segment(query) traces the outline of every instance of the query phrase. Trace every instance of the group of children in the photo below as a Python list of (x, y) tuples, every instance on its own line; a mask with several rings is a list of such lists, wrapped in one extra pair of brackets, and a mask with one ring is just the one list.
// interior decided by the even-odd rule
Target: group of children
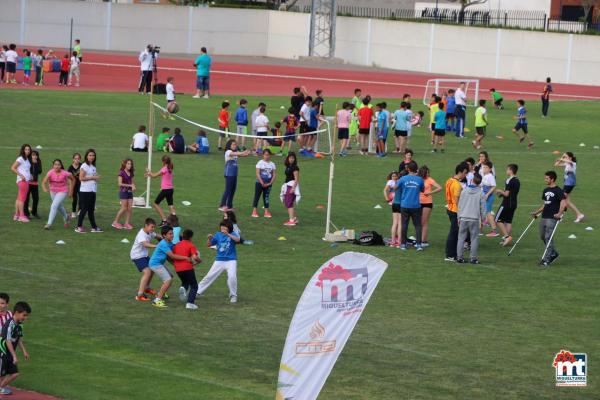
[[(202, 294), (223, 272), (227, 272), (227, 283), (229, 290), (229, 300), (232, 304), (237, 302), (237, 256), (236, 245), (242, 242), (241, 233), (236, 223), (236, 217), (232, 211), (224, 212), (224, 219), (220, 222), (218, 231), (207, 236), (206, 246), (216, 249), (215, 261), (205, 277), (198, 283), (195, 272), (194, 266), (202, 262), (199, 251), (192, 241), (195, 232), (189, 229), (182, 229), (179, 225), (178, 217), (172, 213), (167, 219), (167, 224), (160, 227), (160, 233), (155, 233), (156, 223), (151, 217), (146, 219), (143, 227), (136, 236), (130, 252), (130, 258), (138, 270), (142, 274), (135, 299), (142, 302), (151, 301), (152, 305), (158, 308), (167, 308), (166, 302), (169, 298), (167, 291), (171, 286), (173, 276), (167, 265), (167, 261), (172, 264), (181, 282), (178, 292), (180, 301), (185, 304), (185, 308), (191, 310), (199, 309), (195, 302), (196, 296)], [(150, 285), (155, 274), (162, 282), (158, 291), (151, 289)], [(149, 255), (149, 249), (153, 249), (152, 256)]]
[[(23, 49), (20, 58), (15, 44), (3, 45), (0, 51), (0, 82), (4, 82), (8, 84), (17, 84), (16, 72), (19, 60), (22, 64), (23, 75), (21, 84), (29, 86), (32, 72), (35, 72), (35, 86), (42, 86), (45, 84), (44, 77), (44, 61), (57, 59), (52, 49), (48, 50), (44, 55), (44, 50), (40, 48), (33, 54), (29, 49)], [(60, 62), (59, 86), (79, 86), (80, 80), (80, 70), (79, 66), (82, 60), (80, 40), (76, 39), (74, 45), (74, 50), (69, 54), (64, 55)]]
[[(470, 157), (456, 166), (454, 175), (447, 180), (444, 186), (447, 213), (450, 223), (450, 229), (446, 242), (445, 261), (465, 263), (464, 254), (468, 249), (471, 264), (479, 264), (478, 252), (479, 236), (484, 236), (483, 227), (488, 225), (490, 230), (485, 236), (493, 238), (502, 236), (500, 244), (505, 247), (512, 243), (512, 224), (517, 206), (517, 200), (521, 185), (517, 176), (518, 168), (517, 164), (509, 164), (506, 170), (507, 178), (503, 189), (497, 188), (495, 168), (486, 151), (481, 151), (477, 161)], [(390, 246), (406, 250), (412, 244), (418, 252), (429, 246), (427, 239), (427, 227), (433, 206), (432, 195), (443, 189), (431, 178), (429, 168), (424, 165), (420, 169), (414, 160), (412, 150), (407, 149), (398, 170), (390, 173), (384, 189), (385, 200), (392, 206), (392, 221)], [(560, 199), (564, 200), (560, 217), (568, 207), (576, 213), (575, 223), (581, 222), (585, 218), (569, 197), (576, 183), (576, 159), (572, 152), (565, 152), (555, 163), (555, 167), (565, 167), (564, 184)], [(548, 230), (555, 226), (547, 221), (543, 223), (541, 236), (544, 243), (548, 243), (550, 236)], [(553, 262), (558, 256), (551, 246), (551, 250), (540, 264), (546, 266)], [(558, 214), (558, 203), (544, 194), (544, 203)], [(556, 182), (556, 172), (550, 171), (545, 174), (547, 183)], [(411, 241), (407, 234), (409, 221), (414, 225), (415, 239)], [(496, 213), (492, 212), (496, 196), (502, 200)], [(536, 215), (542, 213), (544, 206), (533, 214)]]

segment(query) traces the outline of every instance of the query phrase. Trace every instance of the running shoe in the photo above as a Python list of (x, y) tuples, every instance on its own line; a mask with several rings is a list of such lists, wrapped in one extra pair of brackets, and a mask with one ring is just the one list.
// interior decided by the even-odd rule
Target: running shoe
[(445, 256), (444, 261), (449, 262), (453, 262), (458, 261), (453, 257), (446, 257)]
[(484, 236), (488, 237), (497, 237), (501, 235), (495, 231), (492, 231), (490, 232)]
[(137, 295), (135, 298), (136, 301), (140, 301), (145, 302), (150, 301), (150, 300), (147, 296), (143, 295)]
[(93, 228), (89, 231), (92, 233), (102, 233), (104, 232), (101, 228), (97, 227), (95, 228)]
[(470, 262), (470, 264), (477, 265), (481, 264), (480, 263), (479, 260), (475, 259), (471, 259)]
[(251, 215), (252, 218), (259, 218), (259, 215), (257, 211), (255, 210), (254, 209)]
[(287, 226), (295, 226), (296, 224), (296, 222), (292, 220), (289, 220), (287, 221), (282, 225)]
[(574, 221), (574, 223), (578, 223), (582, 221), (585, 217), (585, 216), (586, 215), (582, 214), (578, 216), (577, 217)]
[(264, 213), (264, 218), (271, 218), (272, 216), (270, 212), (268, 211), (270, 210), (265, 210)]
[(110, 225), (114, 228), (119, 230), (122, 229), (123, 229), (123, 225), (122, 225), (119, 223), (115, 221)]
[(422, 245), (415, 245), (416, 252), (417, 251), (423, 251), (424, 249)]
[(179, 296), (179, 300), (182, 302), (185, 302), (187, 298), (187, 293), (184, 287), (179, 287), (178, 292)]
[(187, 303), (186, 305), (186, 309), (193, 310), (197, 310), (198, 308), (199, 307), (195, 304), (191, 303)]
[(86, 233), (85, 229), (82, 227), (77, 227), (73, 230), (77, 233)]
[(128, 230), (132, 230), (133, 228), (134, 227), (130, 224), (124, 224), (123, 227), (123, 229)]
[(503, 240), (502, 245), (504, 247), (508, 246), (512, 241), (513, 240), (512, 236), (508, 235), (510, 236), (508, 236)]
[(150, 288), (146, 288), (144, 292), (145, 294), (149, 294), (150, 295), (155, 296), (157, 292), (153, 290)]
[(232, 295), (229, 297), (230, 303), (237, 303), (237, 296)]
[(168, 307), (164, 301), (160, 299), (157, 298), (152, 301), (152, 305), (157, 308), (166, 308)]
[(19, 222), (23, 222), (26, 223), (30, 222), (30, 221), (28, 217), (23, 215), (22, 217), (21, 215), (18, 219)]

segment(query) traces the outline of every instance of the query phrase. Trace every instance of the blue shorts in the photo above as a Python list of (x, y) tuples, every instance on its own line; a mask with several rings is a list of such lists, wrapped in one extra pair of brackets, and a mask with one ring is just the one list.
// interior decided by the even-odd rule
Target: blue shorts
[(197, 76), (196, 87), (197, 89), (206, 91), (209, 90), (209, 77), (207, 76)]
[(486, 213), (491, 213), (492, 211), (493, 204), (495, 197), (494, 199), (494, 195), (490, 195), (486, 201), (485, 208)]
[(133, 262), (136, 266), (139, 272), (142, 272), (144, 269), (149, 267), (149, 262), (150, 258), (148, 257), (145, 257), (141, 258), (132, 260)]
[(294, 142), (296, 141), (296, 137), (295, 133), (291, 134), (287, 134), (287, 132), (283, 137), (283, 141), (286, 142), (292, 141)]
[(515, 131), (519, 131), (521, 128), (526, 135), (528, 132), (528, 124), (526, 123), (517, 122), (517, 123), (514, 128)]
[(133, 199), (133, 192), (128, 191), (126, 192), (119, 192), (119, 200), (126, 200)]
[(387, 132), (379, 132), (381, 133), (377, 133), (377, 140), (380, 140), (384, 142), (387, 140)]

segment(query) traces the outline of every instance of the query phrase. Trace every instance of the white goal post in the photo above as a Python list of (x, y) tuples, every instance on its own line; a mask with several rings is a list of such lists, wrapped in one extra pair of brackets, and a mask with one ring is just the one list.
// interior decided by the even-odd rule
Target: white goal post
[(440, 97), (450, 89), (457, 89), (463, 81), (466, 86), (465, 92), (467, 96), (467, 106), (478, 106), (479, 96), (479, 79), (431, 79), (427, 81), (423, 98), (423, 105), (429, 105), (431, 97), (434, 93)]

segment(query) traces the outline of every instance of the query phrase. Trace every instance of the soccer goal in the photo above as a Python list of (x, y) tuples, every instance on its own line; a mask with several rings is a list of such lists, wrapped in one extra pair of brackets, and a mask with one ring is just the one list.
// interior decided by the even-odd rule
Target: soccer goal
[(466, 87), (465, 91), (467, 98), (467, 106), (477, 106), (479, 99), (479, 80), (475, 79), (431, 79), (427, 81), (423, 98), (423, 105), (429, 105), (432, 95), (435, 94), (441, 97), (450, 89), (456, 90), (460, 85), (461, 82), (464, 82)]

